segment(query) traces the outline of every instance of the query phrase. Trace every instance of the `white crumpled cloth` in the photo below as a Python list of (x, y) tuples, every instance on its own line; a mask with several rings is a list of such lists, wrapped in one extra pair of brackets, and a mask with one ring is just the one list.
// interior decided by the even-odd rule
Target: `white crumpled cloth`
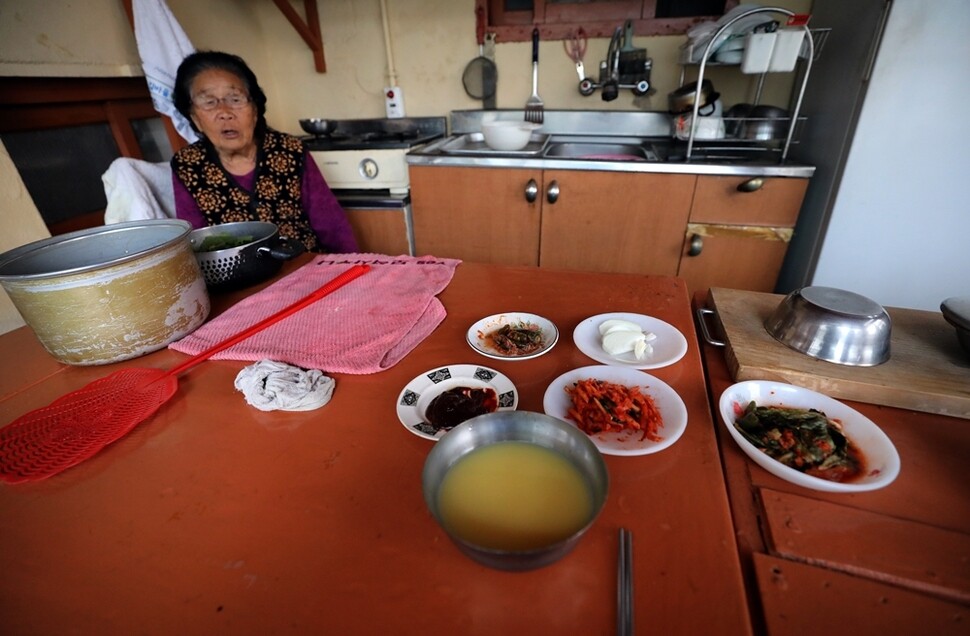
[(334, 389), (335, 381), (316, 369), (307, 370), (272, 360), (262, 360), (242, 369), (235, 379), (235, 387), (244, 394), (248, 404), (264, 411), (282, 410), (293, 411), (303, 411), (316, 409), (328, 404)]
[(104, 216), (104, 224), (110, 224), (138, 220), (176, 218), (171, 168), (167, 162), (153, 163), (125, 157), (119, 157), (112, 161), (102, 178), (107, 203)]

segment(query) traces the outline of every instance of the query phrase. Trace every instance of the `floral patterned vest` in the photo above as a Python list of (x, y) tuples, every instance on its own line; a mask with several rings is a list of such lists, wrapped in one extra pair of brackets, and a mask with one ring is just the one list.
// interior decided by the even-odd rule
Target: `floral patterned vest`
[(172, 166), (178, 177), (192, 195), (209, 225), (233, 222), (260, 220), (277, 224), (279, 235), (301, 241), (308, 251), (318, 252), (322, 249), (301, 203), (301, 190), (305, 156), (302, 142), (296, 137), (267, 129), (257, 152), (255, 177), (253, 193), (241, 188), (222, 166), (211, 143), (204, 138), (178, 151), (172, 159)]

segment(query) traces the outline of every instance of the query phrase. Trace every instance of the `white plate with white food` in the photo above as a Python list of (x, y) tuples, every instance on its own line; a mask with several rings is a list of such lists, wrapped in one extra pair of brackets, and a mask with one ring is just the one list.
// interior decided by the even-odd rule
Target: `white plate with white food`
[(631, 456), (655, 453), (671, 446), (682, 436), (687, 427), (688, 415), (685, 403), (672, 387), (655, 377), (635, 369), (613, 366), (592, 365), (575, 369), (560, 376), (551, 383), (544, 394), (543, 407), (545, 413), (581, 428), (567, 416), (573, 400), (566, 391), (567, 387), (583, 380), (594, 379), (629, 387), (639, 387), (642, 394), (649, 396), (660, 413), (662, 425), (658, 431), (659, 440), (646, 439), (641, 432), (628, 429), (622, 431), (593, 433), (589, 437), (602, 453), (608, 455)]
[[(600, 363), (634, 369), (656, 369), (676, 363), (686, 354), (688, 347), (686, 338), (675, 326), (653, 317), (635, 313), (616, 312), (596, 315), (579, 322), (573, 333), (574, 342), (581, 352)], [(637, 358), (637, 328), (643, 336), (643, 343), (647, 346)], [(610, 349), (616, 353), (609, 353), (604, 348), (604, 336), (612, 338), (607, 343), (620, 347)], [(603, 333), (611, 329), (615, 330), (611, 333)]]
[(495, 411), (516, 410), (518, 395), (515, 387), (509, 378), (499, 372), (484, 366), (467, 364), (453, 364), (429, 370), (417, 376), (407, 384), (398, 396), (396, 410), (401, 423), (413, 434), (435, 441), (451, 429), (438, 429), (428, 422), (427, 415), (428, 409), (434, 399), (447, 391), (464, 387), (474, 390), (479, 389), (492, 389), (495, 394)]
[[(466, 335), (466, 340), (470, 347), (478, 353), (489, 358), (510, 361), (532, 359), (543, 355), (552, 349), (558, 341), (559, 331), (553, 322), (539, 315), (521, 312), (507, 312), (489, 316), (478, 321), (471, 326)], [(500, 335), (496, 338), (496, 332), (507, 327), (525, 338), (509, 342)]]
[[(786, 383), (754, 380), (736, 383), (725, 390), (719, 399), (719, 409), (723, 423), (742, 451), (763, 468), (782, 479), (810, 489), (831, 492), (855, 492), (875, 490), (889, 485), (898, 475), (900, 468), (900, 458), (890, 438), (874, 423), (862, 414), (847, 405), (821, 393)], [(738, 416), (752, 401), (758, 406), (806, 410), (815, 409), (840, 426), (842, 434), (861, 456), (862, 471), (847, 481), (833, 481), (812, 475), (784, 464), (757, 446), (736, 428), (735, 423)], [(756, 439), (764, 436), (754, 435)]]

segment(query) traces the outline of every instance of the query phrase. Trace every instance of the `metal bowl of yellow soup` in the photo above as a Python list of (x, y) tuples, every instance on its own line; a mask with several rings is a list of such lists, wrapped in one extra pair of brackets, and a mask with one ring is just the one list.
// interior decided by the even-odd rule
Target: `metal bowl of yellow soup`
[(442, 436), (437, 442), (425, 462), (422, 478), (425, 501), (435, 519), (461, 551), (476, 561), (490, 567), (506, 570), (529, 570), (549, 565), (570, 552), (597, 518), (607, 498), (609, 478), (603, 457), (587, 435), (568, 423), (544, 414), (521, 411), (498, 411), (469, 419)]

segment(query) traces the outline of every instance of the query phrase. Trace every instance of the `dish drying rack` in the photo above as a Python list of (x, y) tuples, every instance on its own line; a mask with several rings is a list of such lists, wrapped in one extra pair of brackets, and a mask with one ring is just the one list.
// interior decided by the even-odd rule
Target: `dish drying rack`
[[(781, 148), (780, 163), (785, 163), (792, 144), (796, 127), (805, 121), (805, 117), (799, 118), (799, 113), (813, 62), (820, 53), (831, 29), (811, 29), (806, 25), (800, 25), (805, 34), (799, 58), (805, 61), (803, 73), (795, 102), (790, 114), (788, 128)], [(702, 86), (707, 66), (737, 66), (737, 63), (717, 62), (710, 59), (714, 51), (714, 45), (719, 42), (727, 30), (738, 21), (756, 14), (779, 14), (791, 18), (797, 15), (790, 10), (778, 7), (758, 7), (737, 15), (718, 29), (706, 44), (699, 62), (693, 62), (695, 50), (690, 41), (682, 47), (680, 61), (682, 66), (681, 70), (680, 85), (684, 84), (687, 65), (698, 64), (697, 87)], [(685, 161), (690, 162), (695, 144), (698, 124), (699, 112), (701, 108), (700, 100), (694, 100), (693, 108), (685, 156)], [(766, 73), (761, 73), (756, 93), (755, 104), (759, 103)], [(741, 121), (736, 121), (735, 126), (740, 127)]]

